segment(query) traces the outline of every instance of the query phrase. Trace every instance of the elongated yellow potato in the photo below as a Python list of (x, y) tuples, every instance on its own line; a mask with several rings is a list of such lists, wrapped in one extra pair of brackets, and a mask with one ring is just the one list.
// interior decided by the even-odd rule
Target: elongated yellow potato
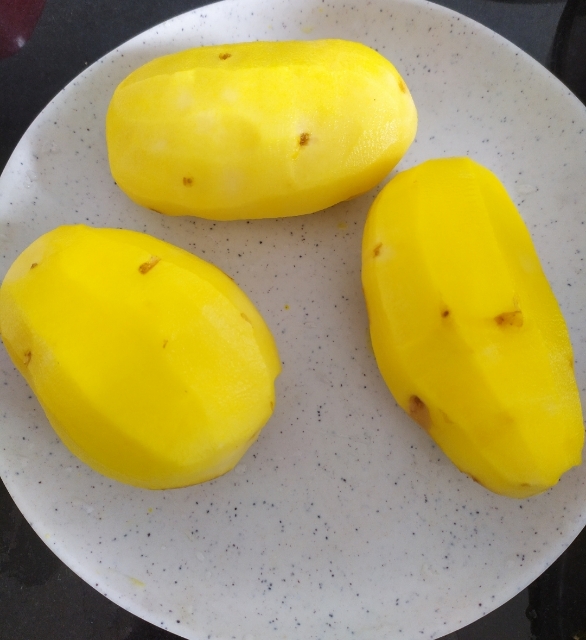
[(395, 167), (415, 137), (418, 116), (408, 88), (392, 64), (377, 52), (359, 43), (339, 40), (306, 41), (241, 43), (197, 48), (155, 59), (130, 74), (117, 88), (110, 103), (106, 124), (108, 153), (112, 175), (122, 190), (137, 203), (167, 215), (191, 215), (220, 220), (290, 216), (314, 212), (372, 189)]
[(367, 303), (373, 345), (380, 371), (399, 405), (424, 427), (457, 467), (492, 491), (520, 499), (540, 492), (556, 484), (563, 473), (581, 462), (584, 430), (580, 401), (574, 376), (572, 350), (564, 319), (540, 265), (529, 234), (510, 197), (494, 174), (466, 157), (430, 161), (397, 175), (380, 193), (369, 212), (363, 239), (363, 285)]
[(0, 326), (4, 343), (13, 361), (35, 393), (56, 432), (72, 452), (97, 471), (125, 483), (153, 489), (180, 487), (209, 480), (230, 470), (253, 443), (275, 407), (274, 381), (281, 368), (273, 338), (257, 310), (236, 284), (216, 267), (170, 244), (136, 232), (111, 229), (96, 229), (80, 225), (60, 227), (44, 235), (23, 251), (10, 268), (0, 290)]

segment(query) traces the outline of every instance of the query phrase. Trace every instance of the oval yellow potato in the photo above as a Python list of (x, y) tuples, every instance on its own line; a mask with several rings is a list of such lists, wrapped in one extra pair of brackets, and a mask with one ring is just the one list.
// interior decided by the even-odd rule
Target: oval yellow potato
[(174, 246), (141, 233), (112, 229), (97, 229), (78, 225), (60, 227), (42, 236), (20, 254), (7, 273), (0, 290), (0, 328), (9, 355), (38, 398), (52, 426), (70, 450), (97, 471), (125, 483), (152, 489), (180, 487), (209, 480), (230, 470), (252, 444), (274, 410), (274, 381), (281, 367), (272, 335), (253, 304), (231, 279), (214, 266)]
[(572, 349), (564, 319), (541, 267), (529, 233), (503, 185), (492, 172), (465, 157), (430, 161), (397, 175), (379, 194), (368, 215), (363, 241), (363, 285), (367, 303), (372, 341), (379, 369), (399, 405), (424, 427), (457, 467), (494, 492), (518, 499), (542, 492), (557, 483), (563, 472), (580, 463), (585, 431), (574, 372)]
[(109, 162), (114, 180), (134, 202), (168, 215), (190, 215), (219, 220), (289, 216), (312, 213), (365, 192), (380, 182), (397, 164), (415, 137), (417, 122), (416, 109), (406, 84), (389, 60), (362, 44), (339, 40), (241, 43), (197, 48), (155, 59), (130, 74), (115, 90), (108, 110), (106, 127)]

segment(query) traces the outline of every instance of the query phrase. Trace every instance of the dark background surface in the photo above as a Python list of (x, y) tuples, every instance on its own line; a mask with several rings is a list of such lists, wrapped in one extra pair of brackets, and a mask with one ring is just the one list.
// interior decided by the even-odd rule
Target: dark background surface
[[(7, 18), (16, 5), (30, 3), (33, 11), (42, 7), (42, 0), (0, 0), (0, 55), (11, 47), (17, 52), (0, 60), (0, 172), (18, 141), (39, 112), (67, 83), (100, 57), (133, 36), (168, 18), (205, 4), (194, 0), (47, 0), (34, 30), (21, 28), (27, 42), (21, 49), (7, 42)], [(113, 604), (81, 580), (59, 561), (31, 529), (0, 481), (0, 640), (163, 640), (177, 637), (137, 618)], [(498, 610), (466, 628), (445, 637), (449, 640), (586, 640), (586, 529), (557, 562), (534, 583)], [(443, 4), (472, 18), (503, 35), (556, 73), (582, 100), (586, 102), (586, 0), (569, 0), (565, 2), (471, 0), (440, 0)]]

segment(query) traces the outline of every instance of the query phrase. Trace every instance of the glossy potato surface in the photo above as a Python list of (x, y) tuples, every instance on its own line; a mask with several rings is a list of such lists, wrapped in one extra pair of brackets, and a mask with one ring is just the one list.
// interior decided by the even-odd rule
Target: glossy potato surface
[(54, 429), (72, 452), (97, 471), (125, 483), (153, 489), (172, 488), (207, 481), (230, 470), (250, 446), (272, 414), (275, 400), (274, 381), (281, 368), (272, 335), (252, 303), (231, 279), (214, 266), (181, 249), (141, 233), (112, 229), (97, 229), (78, 225), (60, 227), (42, 236), (20, 254), (7, 273), (0, 291), (0, 324), (3, 342), (13, 361), (34, 391)]
[(377, 52), (359, 43), (340, 40), (260, 42), (201, 47), (155, 59), (130, 74), (115, 90), (107, 115), (107, 146), (112, 175), (123, 191), (137, 203), (168, 215), (191, 215), (221, 220), (290, 216), (311, 213), (367, 191), (380, 182), (400, 160), (415, 137), (418, 116), (408, 87), (392, 64)]
[(430, 434), (457, 467), (494, 492), (518, 499), (542, 492), (556, 483), (564, 472), (580, 463), (585, 430), (574, 372), (572, 349), (564, 319), (543, 271), (527, 228), (496, 175), (466, 157), (430, 161), (397, 175), (378, 196), (369, 212), (363, 240), (363, 279), (374, 350), (381, 373), (400, 406)]

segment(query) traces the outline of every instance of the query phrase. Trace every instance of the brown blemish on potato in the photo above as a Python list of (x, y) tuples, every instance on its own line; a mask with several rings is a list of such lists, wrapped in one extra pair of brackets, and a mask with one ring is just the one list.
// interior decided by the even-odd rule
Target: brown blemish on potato
[(450, 313), (450, 310), (446, 308), (441, 312), (441, 316), (442, 318), (446, 318), (449, 317)]
[(39, 263), (35, 262), (31, 264), (30, 269), (33, 269), (37, 267)]
[(374, 257), (378, 257), (380, 254), (383, 245), (384, 244), (380, 243), (376, 245), (373, 250), (373, 255)]
[(183, 185), (188, 187), (192, 186), (193, 182), (193, 178), (191, 177), (183, 177)]
[(30, 363), (32, 356), (32, 354), (30, 350), (27, 350), (24, 354), (23, 360), (23, 364), (26, 366)]
[(231, 57), (233, 55), (230, 53), (227, 52), (219, 54), (219, 59), (221, 60), (225, 60)]
[(399, 78), (398, 80), (398, 84), (399, 88), (402, 93), (407, 93), (408, 90), (406, 85), (402, 78)]
[(163, 213), (162, 212), (152, 208), (150, 210), (159, 214)]
[(157, 256), (153, 256), (146, 262), (141, 264), (138, 269), (141, 274), (145, 274), (147, 273), (160, 262), (161, 258)]
[(299, 146), (305, 146), (309, 143), (310, 137), (310, 133), (306, 132), (300, 134), (299, 139)]
[(409, 399), (408, 412), (412, 419), (414, 419), (424, 430), (429, 431), (431, 427), (431, 418), (426, 404), (416, 395), (412, 395)]
[(523, 315), (521, 310), (514, 310), (516, 311), (505, 312), (495, 317), (494, 319), (497, 325), (504, 327), (510, 326), (519, 327), (523, 326)]
[(469, 477), (476, 483), (482, 485), (482, 483), (473, 475), (469, 473), (468, 472)]
[(251, 322), (247, 315), (243, 312), (241, 312), (241, 317), (246, 321), (251, 324)]
[(163, 343), (162, 348), (163, 346), (163, 349), (167, 346), (168, 342), (168, 340), (164, 340)]
[(274, 401), (270, 401), (270, 405), (271, 411), (274, 410), (275, 405)]

